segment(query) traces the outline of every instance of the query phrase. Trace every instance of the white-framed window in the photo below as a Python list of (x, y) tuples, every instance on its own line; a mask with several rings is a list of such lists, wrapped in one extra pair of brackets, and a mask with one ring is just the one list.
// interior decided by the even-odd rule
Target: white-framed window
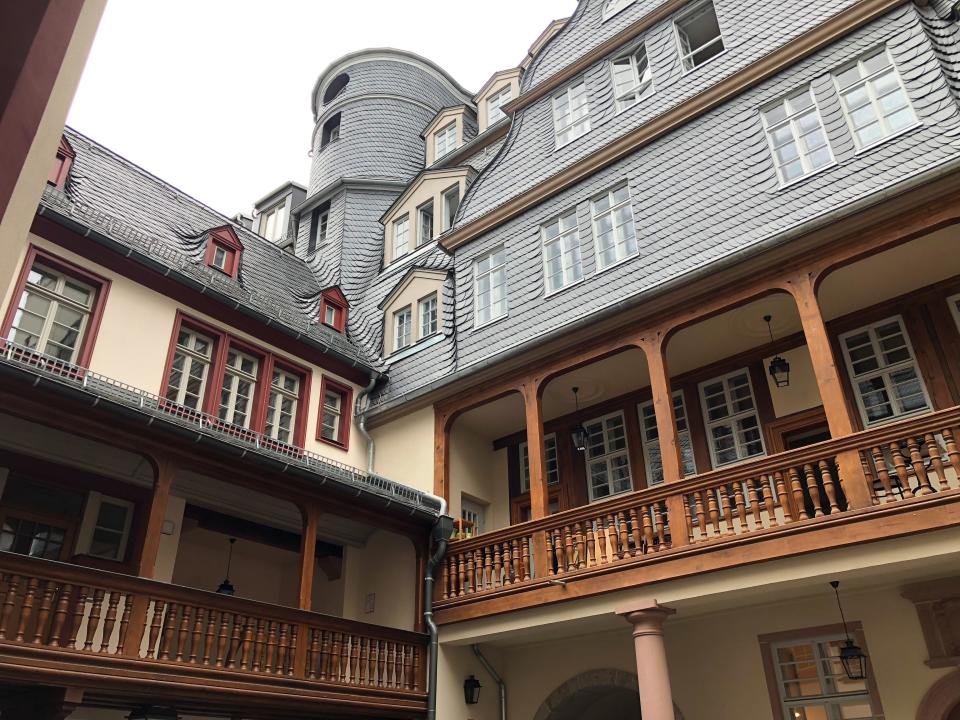
[(219, 245), (215, 245), (212, 261), (212, 266), (217, 269), (226, 272), (227, 261), (229, 256), (227, 249)]
[(432, 198), (431, 200), (417, 207), (417, 238), (416, 242), (418, 247), (429, 242), (433, 239), (434, 215), (434, 202)]
[(337, 323), (337, 307), (331, 304), (324, 304), (324, 314), (323, 323), (332, 327), (336, 327)]
[[(546, 476), (548, 485), (559, 484), (558, 448), (556, 434), (552, 433), (544, 436), (544, 444), (546, 459)], [(530, 480), (528, 444), (525, 440), (519, 446), (520, 493), (525, 493), (530, 491)]]
[(724, 44), (715, 9), (712, 0), (699, 4), (676, 19), (674, 24), (682, 65), (685, 71), (689, 71), (703, 64), (724, 51)]
[(134, 507), (133, 502), (92, 492), (87, 498), (91, 506), (88, 517), (94, 521), (83, 530), (83, 537), (79, 543), (78, 552), (94, 557), (119, 561), (124, 559), (132, 522)]
[(874, 703), (866, 680), (849, 680), (840, 659), (840, 652), (847, 638), (842, 635), (827, 635), (773, 643), (770, 647), (778, 692), (784, 718), (796, 718), (833, 720), (838, 719), (877, 720), (873, 710)]
[(461, 518), (464, 524), (464, 533), (469, 537), (484, 533), (485, 521), (485, 514), (486, 506), (477, 501), (463, 497), (461, 499)]
[(576, 208), (541, 226), (545, 288), (546, 293), (549, 294), (580, 281), (583, 276)]
[(439, 130), (434, 135), (434, 140), (435, 150), (434, 161), (438, 160), (456, 148), (457, 129), (455, 120)]
[(584, 423), (587, 434), (585, 457), (590, 502), (632, 490), (631, 472), (623, 413), (619, 411)]
[(635, 0), (606, 0), (602, 10), (602, 20), (606, 20), (612, 17), (633, 3)]
[(811, 88), (807, 86), (760, 111), (769, 145), (781, 184), (787, 184), (834, 163), (834, 159)]
[(639, 250), (636, 234), (631, 199), (628, 187), (626, 183), (591, 200), (591, 210), (598, 271), (602, 270), (638, 254)]
[(409, 215), (405, 215), (393, 222), (393, 259), (396, 259), (406, 254), (409, 250)]
[(474, 272), (474, 289), (475, 325), (478, 326), (507, 315), (507, 290), (506, 257), (505, 248), (501, 246), (475, 261)]
[(743, 369), (700, 383), (699, 388), (711, 457), (715, 468), (765, 454), (760, 423), (748, 370)]
[(268, 399), (265, 426), (265, 435), (281, 442), (289, 444), (293, 441), (295, 420), (298, 408), (301, 377), (293, 373), (274, 367), (272, 374), (270, 392)]
[(443, 219), (443, 232), (451, 228), (459, 206), (460, 198), (460, 186), (458, 184), (449, 188), (442, 193)]
[(314, 210), (311, 216), (311, 220), (308, 239), (307, 254), (312, 254), (319, 245), (325, 244), (327, 237), (327, 231), (329, 219), (329, 211)]
[(343, 398), (340, 393), (330, 390), (324, 391), (322, 420), (321, 423), (321, 437), (331, 441), (336, 441), (340, 436), (342, 417), (342, 408)]
[(843, 334), (840, 340), (855, 396), (865, 425), (871, 425), (927, 411), (932, 407), (925, 386), (919, 371), (909, 337), (900, 316), (894, 316)]
[(947, 300), (949, 306), (959, 331), (960, 329), (960, 294), (950, 296)]
[(917, 119), (899, 75), (885, 45), (833, 74), (834, 80), (841, 99), (845, 116), (859, 148), (866, 148), (916, 124)]
[(645, 46), (641, 45), (628, 53), (616, 58), (611, 63), (611, 70), (616, 108), (618, 112), (627, 109), (652, 93), (653, 89), (652, 72), (648, 62)]
[(585, 82), (582, 78), (555, 95), (552, 99), (556, 145), (557, 149), (586, 134), (590, 129), (589, 107)]
[[(276, 206), (267, 210), (261, 215), (260, 224), (260, 234), (267, 239), (275, 242), (283, 238), (285, 234), (287, 222), (287, 212), (286, 201)], [(214, 257), (214, 264), (222, 269), (223, 266), (217, 264), (216, 254)]]
[(438, 309), (437, 294), (435, 291), (418, 301), (419, 333), (420, 339), (430, 336), (437, 332), (438, 328)]
[(194, 410), (201, 410), (212, 357), (213, 340), (189, 328), (181, 327), (177, 339), (165, 394), (167, 400)]
[(257, 358), (230, 347), (227, 353), (227, 357), (220, 397), (218, 415), (221, 421), (249, 429), (251, 420), (253, 400), (256, 388), (259, 365)]
[[(645, 459), (648, 485), (663, 483), (663, 472), (654, 404), (652, 400), (638, 405), (642, 445)], [(683, 471), (685, 478), (696, 474), (696, 467), (692, 442), (687, 420), (684, 399), (682, 391), (675, 391), (673, 395), (673, 406), (676, 423), (677, 440), (680, 446)]]
[(70, 362), (76, 361), (89, 320), (97, 290), (88, 285), (38, 263), (34, 263), (29, 272), (7, 339), (24, 347)]
[(394, 351), (402, 350), (410, 345), (412, 341), (412, 307), (409, 305), (393, 313), (394, 335)]
[(507, 115), (500, 109), (512, 100), (512, 90), (509, 84), (488, 98), (487, 103), (487, 127), (491, 126), (498, 122)]

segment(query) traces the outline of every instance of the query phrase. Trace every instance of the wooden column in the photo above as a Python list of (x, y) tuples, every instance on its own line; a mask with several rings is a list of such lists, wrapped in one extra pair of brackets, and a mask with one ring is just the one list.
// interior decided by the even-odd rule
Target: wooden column
[[(659, 332), (656, 336), (643, 339), (640, 345), (646, 357), (650, 379), (653, 405), (655, 412), (664, 484), (679, 482), (683, 477), (681, 453), (677, 432), (672, 393), (665, 355), (664, 336)], [(671, 545), (675, 547), (689, 544), (689, 532), (682, 495), (671, 495), (666, 501), (670, 532)]]
[(673, 700), (663, 636), (663, 624), (669, 616), (675, 613), (673, 609), (660, 605), (653, 599), (616, 608), (615, 612), (632, 624), (635, 649), (642, 720), (675, 720)]
[[(544, 434), (542, 412), (542, 385), (539, 377), (529, 377), (518, 388), (522, 395), (524, 402), (527, 438), (531, 507), (531, 520), (545, 518), (549, 513), (549, 492), (547, 482)], [(546, 533), (542, 531), (532, 534), (532, 551), (534, 571), (537, 577), (546, 577), (553, 569), (547, 567), (547, 556)]]
[(316, 571), (316, 557), (317, 527), (321, 513), (315, 503), (311, 502), (300, 507), (303, 520), (303, 531), (301, 537), (301, 550), (300, 554), (301, 562), (298, 601), (298, 607), (303, 610), (312, 610), (314, 576)]
[[(816, 295), (816, 276), (804, 270), (787, 279), (785, 286), (795, 299), (825, 414), (832, 438), (840, 438), (856, 432), (857, 426), (846, 399), (829, 336), (821, 313)], [(863, 469), (859, 453), (855, 450), (838, 454), (837, 461), (840, 478), (849, 506), (853, 508), (867, 507), (872, 504), (872, 497)]]
[(174, 463), (168, 458), (164, 456), (154, 457), (156, 475), (154, 480), (142, 551), (138, 565), (137, 574), (142, 577), (153, 578), (162, 535), (161, 531), (165, 520), (172, 480), (176, 471)]
[(449, 477), (450, 465), (450, 436), (451, 418), (448, 413), (442, 411), (434, 406), (435, 417), (434, 480), (434, 494), (445, 499), (449, 505), (451, 500), (450, 495)]

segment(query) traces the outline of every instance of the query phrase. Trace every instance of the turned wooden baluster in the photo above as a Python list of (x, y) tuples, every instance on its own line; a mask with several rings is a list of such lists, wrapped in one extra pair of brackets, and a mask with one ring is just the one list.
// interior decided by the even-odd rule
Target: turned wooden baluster
[(474, 552), (467, 552), (466, 575), (466, 592), (471, 595), (474, 591), (475, 574), (474, 563)]
[(749, 479), (745, 481), (747, 485), (747, 495), (749, 499), (750, 509), (753, 520), (753, 530), (758, 530), (764, 528), (762, 519), (760, 503), (760, 495), (758, 492), (755, 479)]
[(371, 646), (374, 641), (370, 638), (365, 638), (361, 647), (361, 657), (362, 675), (361, 680), (364, 685), (373, 685), (373, 669), (371, 665)]
[(100, 624), (100, 620), (105, 592), (103, 589), (95, 589), (94, 592), (91, 610), (87, 624), (87, 629), (85, 642), (83, 648), (84, 651), (91, 651), (93, 645), (94, 637)]
[(664, 507), (662, 501), (656, 501), (653, 506), (654, 518), (654, 526), (657, 542), (657, 546), (654, 550), (660, 550), (665, 548), (665, 524)]
[(597, 552), (595, 531), (592, 522), (588, 521), (585, 523), (586, 539), (586, 553), (587, 567), (592, 566), (597, 564)]
[(216, 667), (223, 667), (228, 660), (227, 656), (231, 631), (231, 626), (230, 621), (231, 617), (230, 613), (219, 611), (219, 622), (217, 632), (217, 647), (215, 660), (214, 662)]
[(32, 617), (32, 613), (39, 581), (37, 578), (29, 578), (24, 598), (20, 610), (18, 628), (14, 639), (18, 642), (23, 642), (27, 626)]
[(885, 501), (889, 502), (893, 500), (893, 488), (886, 461), (881, 448), (879, 446), (871, 448), (870, 453), (878, 476), (885, 491)]
[(383, 672), (381, 668), (381, 664), (380, 655), (381, 657), (380, 647), (381, 641), (373, 638), (371, 648), (371, 657), (370, 661), (372, 673), (370, 683), (372, 685), (383, 686)]
[(791, 488), (794, 499), (794, 504), (797, 510), (799, 520), (805, 520), (809, 518), (806, 508), (804, 495), (799, 472), (795, 467), (788, 468), (788, 474)]
[(309, 644), (307, 650), (307, 676), (311, 679), (317, 679), (319, 673), (320, 657), (320, 635), (322, 631), (315, 628), (309, 628)]
[(350, 667), (350, 649), (352, 638), (348, 633), (342, 633), (341, 638), (339, 664), (339, 682), (347, 683)]
[(573, 571), (576, 567), (575, 546), (575, 540), (573, 536), (572, 526), (568, 525), (564, 527), (564, 540), (566, 563), (566, 569), (568, 572)]
[(80, 586), (77, 591), (77, 601), (73, 611), (71, 632), (67, 647), (72, 648), (76, 648), (79, 641), (79, 633), (81, 625), (86, 609), (87, 599), (90, 593), (88, 586)]
[(341, 657), (342, 643), (343, 638), (339, 632), (332, 633), (331, 652), (331, 658), (330, 679), (337, 682), (341, 681), (344, 674)]
[(947, 428), (942, 431), (942, 434), (946, 448), (946, 452), (950, 463), (955, 473), (960, 479), (960, 449), (955, 439), (953, 429)]
[(938, 487), (939, 491), (944, 491), (949, 490), (949, 485), (946, 477), (945, 468), (942, 459), (942, 450), (934, 434), (928, 432), (924, 437), (929, 456), (936, 475), (938, 479)]
[(712, 529), (712, 533), (718, 535), (720, 534), (719, 520), (719, 511), (716, 494), (712, 488), (706, 491), (707, 495), (707, 507), (710, 521), (710, 525)]
[(413, 648), (411, 689), (416, 690), (420, 690), (422, 689), (420, 681), (421, 663), (421, 651), (419, 647), (415, 646)]
[(819, 460), (818, 465), (829, 507), (829, 514), (833, 514), (839, 512), (839, 507), (837, 497), (836, 485), (831, 470), (830, 464), (825, 460)]
[(629, 540), (628, 531), (625, 514), (621, 511), (617, 515), (617, 527), (619, 531), (619, 541), (618, 558), (622, 559), (624, 557), (629, 555)]
[(294, 672), (294, 657), (297, 646), (298, 634), (299, 630), (297, 625), (289, 625), (289, 640), (288, 649), (286, 654), (285, 667), (285, 674), (288, 676), (293, 676)]
[(822, 517), (824, 514), (822, 507), (822, 500), (816, 480), (816, 476), (812, 464), (804, 464), (803, 470), (806, 488), (814, 508), (814, 517)]
[(287, 670), (292, 640), (291, 630), (296, 629), (286, 623), (279, 623), (279, 632), (277, 654), (277, 662), (275, 668), (275, 673), (280, 674), (284, 674)]
[(914, 436), (907, 439), (907, 447), (914, 472), (918, 482), (918, 486), (915, 493), (917, 495), (925, 495), (934, 493), (935, 491), (930, 483), (921, 453), (918, 441)]
[(320, 664), (320, 680), (334, 679), (332, 672), (332, 638), (331, 633), (324, 631), (320, 631), (322, 635), (321, 657)]
[(734, 505), (736, 509), (740, 535), (748, 532), (746, 517), (746, 501), (742, 482), (738, 482), (733, 485), (734, 491)]
[[(629, 538), (624, 548), (630, 549), (630, 554), (634, 556), (643, 553), (642, 544), (642, 523), (635, 507), (631, 507), (627, 513), (627, 518), (629, 526)], [(632, 549), (629, 548), (632, 542)], [(642, 506), (640, 512), (643, 513)]]
[(690, 496), (686, 495), (681, 496), (683, 502), (685, 519), (688, 537), (688, 544), (693, 544), (694, 540), (694, 525), (690, 503)]
[(275, 621), (268, 621), (269, 629), (267, 636), (265, 658), (263, 664), (264, 671), (276, 674), (280, 673), (281, 669), (278, 650), (278, 623)]
[(256, 639), (257, 623), (256, 619), (251, 616), (245, 618), (242, 646), (241, 667), (246, 670), (251, 669), (253, 661), (253, 653)]
[(587, 567), (588, 553), (588, 541), (582, 524), (578, 522), (576, 526), (576, 539), (577, 567), (580, 569)]
[(413, 690), (414, 686), (413, 659), (412, 646), (404, 644), (403, 649), (404, 688), (408, 690)]
[(267, 643), (270, 621), (263, 619), (257, 619), (257, 630), (255, 640), (253, 662), (253, 672), (267, 671), (269, 658), (266, 657)]
[[(545, 535), (547, 555), (546, 562), (546, 574), (551, 575), (556, 574), (555, 565), (555, 547), (552, 533), (546, 530)], [(557, 564), (559, 562), (557, 558), (556, 560)]]
[(706, 515), (705, 506), (703, 500), (703, 496), (701, 491), (696, 491), (693, 495), (695, 504), (694, 508), (697, 520), (701, 540), (708, 537), (708, 531), (706, 523)]
[(118, 607), (120, 598), (120, 593), (116, 591), (111, 591), (109, 595), (107, 614), (104, 619), (102, 637), (99, 652), (104, 653), (108, 651), (116, 620)]
[(183, 612), (181, 618), (178, 635), (177, 650), (175, 656), (176, 662), (182, 662), (185, 656), (188, 652), (188, 639), (190, 635), (191, 627), (191, 622), (195, 609), (190, 606), (183, 606)]
[(397, 643), (391, 642), (388, 645), (388, 686), (392, 688), (397, 688), (399, 685), (399, 679), (397, 669)]
[(642, 520), (642, 529), (644, 553), (652, 552), (654, 540), (650, 514), (650, 510), (648, 506), (641, 506)]
[(478, 548), (474, 550), (474, 573), (473, 577), (474, 587), (474, 591), (478, 592), (484, 589), (483, 578), (484, 571), (482, 550)]
[(355, 685), (359, 684), (360, 666), (360, 636), (351, 636), (350, 663), (350, 682)]
[(607, 517), (605, 533), (606, 538), (607, 562), (612, 562), (620, 557), (619, 540), (615, 517), (609, 514)]
[(154, 600), (152, 604), (152, 609), (149, 623), (148, 640), (146, 650), (146, 659), (153, 659), (156, 655), (157, 640), (160, 636), (160, 630), (164, 612), (165, 604), (164, 600)]
[(531, 578), (530, 553), (529, 538), (524, 538), (521, 542), (523, 580), (526, 581)]
[(43, 582), (43, 591), (32, 643), (38, 645), (42, 643), (44, 634), (47, 628), (47, 624), (52, 608), (54, 592), (56, 585), (55, 581), (49, 580)]
[(871, 505), (877, 505), (881, 503), (876, 486), (877, 479), (874, 474), (872, 466), (868, 459), (869, 457), (869, 452), (865, 450), (861, 450), (857, 453), (860, 459), (861, 468), (866, 479), (871, 498)]
[(54, 611), (52, 625), (48, 645), (51, 647), (62, 647), (61, 638), (66, 620), (67, 616), (70, 599), (73, 589), (72, 585), (66, 584), (60, 588), (57, 597), (56, 607)]
[(790, 506), (790, 500), (783, 474), (781, 471), (775, 471), (774, 475), (774, 479), (776, 490), (777, 500), (780, 505), (784, 520), (784, 523), (788, 523), (794, 520)]
[(119, 654), (124, 644), (130, 620), (133, 602), (133, 597), (127, 594), (124, 599), (124, 606), (119, 625), (118, 640), (112, 654)]
[(724, 522), (724, 526), (723, 535), (734, 535), (732, 512), (732, 508), (729, 496), (729, 491), (727, 485), (720, 485), (719, 490), (721, 501), (721, 506)]
[(909, 491), (915, 496), (919, 494), (919, 488), (911, 488), (909, 480), (909, 474), (906, 464), (906, 460), (904, 456), (899, 442), (894, 441), (889, 444), (889, 449), (891, 453), (895, 471), (901, 487), (905, 492)]
[(192, 631), (190, 637), (190, 651), (188, 660), (190, 664), (196, 664), (198, 657), (202, 659), (202, 649), (201, 645), (203, 634), (203, 623), (205, 612), (204, 608), (197, 608), (194, 614), (194, 619)]
[(494, 543), (491, 549), (493, 562), (492, 581), (491, 587), (496, 588), (503, 586), (502, 575), (502, 556), (500, 543)]
[(464, 553), (459, 553), (457, 557), (458, 567), (458, 596), (462, 596), (466, 594), (466, 570)]
[(229, 643), (227, 653), (225, 660), (228, 668), (235, 669), (242, 660), (243, 635), (245, 618), (241, 615), (236, 613), (232, 615), (232, 624)]
[(211, 663), (211, 657), (216, 651), (216, 633), (219, 626), (219, 618), (220, 614), (217, 610), (209, 609), (206, 614), (206, 622), (204, 646), (204, 651), (202, 659), (202, 664), (208, 667)]

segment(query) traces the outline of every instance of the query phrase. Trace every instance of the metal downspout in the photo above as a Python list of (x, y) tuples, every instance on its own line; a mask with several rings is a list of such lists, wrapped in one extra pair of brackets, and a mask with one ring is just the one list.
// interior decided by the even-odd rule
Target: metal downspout
[(424, 622), (429, 635), (429, 651), (427, 681), (428, 689), (427, 720), (436, 720), (438, 660), (438, 628), (433, 617), (434, 573), (444, 558), (452, 531), (452, 519), (446, 517), (447, 504), (443, 498), (436, 497), (440, 502), (440, 514), (431, 534), (436, 543), (435, 553), (428, 560), (424, 581)]
[(367, 472), (372, 474), (374, 471), (374, 442), (366, 428), (366, 409), (361, 409), (362, 400), (370, 394), (378, 382), (383, 376), (378, 373), (372, 376), (367, 386), (358, 393), (354, 405), (354, 415), (357, 419), (358, 429), (367, 442)]
[(473, 651), (483, 666), (497, 684), (499, 689), (500, 711), (500, 720), (506, 720), (507, 715), (506, 710), (506, 688), (505, 683), (501, 677), (492, 666), (487, 659), (482, 653), (478, 644), (472, 644)]

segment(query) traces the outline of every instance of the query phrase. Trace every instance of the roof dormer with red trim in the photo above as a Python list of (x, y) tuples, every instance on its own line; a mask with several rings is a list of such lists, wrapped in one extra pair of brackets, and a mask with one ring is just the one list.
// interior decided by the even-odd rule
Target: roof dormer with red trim
[(240, 265), (241, 256), (244, 248), (232, 226), (226, 225), (207, 231), (207, 245), (205, 253), (205, 261), (206, 265), (233, 278), (237, 277)]
[(345, 329), (349, 304), (339, 287), (333, 286), (322, 291), (321, 296), (319, 321), (338, 332), (343, 333)]
[(51, 167), (47, 183), (60, 190), (63, 190), (76, 154), (72, 147), (65, 137), (61, 136), (60, 144), (57, 150), (54, 163)]

